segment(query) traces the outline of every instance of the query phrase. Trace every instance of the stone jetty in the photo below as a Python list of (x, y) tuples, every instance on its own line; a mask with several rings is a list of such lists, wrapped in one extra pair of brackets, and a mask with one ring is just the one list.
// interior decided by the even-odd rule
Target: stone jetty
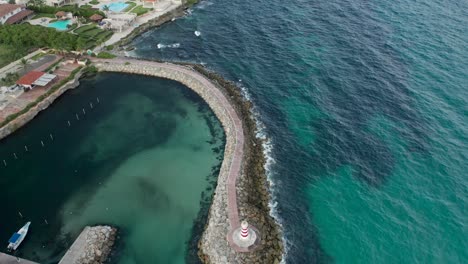
[[(232, 103), (236, 96), (230, 94), (222, 85), (223, 81), (211, 78), (209, 73), (204, 73), (202, 69), (195, 70), (198, 65), (185, 65), (147, 61), (123, 58), (109, 60), (99, 59), (93, 59), (94, 64), (99, 71), (122, 72), (160, 77), (177, 81), (185, 85), (201, 96), (208, 104), (222, 124), (226, 135), (226, 141), (224, 157), (208, 218), (208, 222), (199, 244), (199, 256), (204, 263), (277, 263), (281, 261), (283, 247), (279, 230), (269, 214), (268, 201), (268, 188), (265, 174), (263, 169), (264, 161), (261, 144), (255, 137), (255, 123), (250, 119), (250, 113), (241, 106)], [(241, 220), (246, 220), (250, 223), (243, 232), (253, 232), (248, 241), (238, 236), (242, 233)], [(248, 138), (244, 140), (244, 128), (248, 129)], [(249, 116), (247, 119), (239, 117), (239, 113)], [(246, 174), (257, 179), (246, 178)]]
[(66, 253), (59, 263), (60, 264), (99, 264), (104, 263), (107, 259), (115, 242), (117, 230), (115, 228), (108, 226), (99, 226), (89, 227), (90, 226), (84, 228), (84, 229)]

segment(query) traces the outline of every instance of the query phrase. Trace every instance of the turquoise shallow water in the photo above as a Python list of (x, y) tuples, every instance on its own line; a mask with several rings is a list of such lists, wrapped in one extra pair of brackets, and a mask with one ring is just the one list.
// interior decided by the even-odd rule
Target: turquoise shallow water
[[(128, 54), (134, 56), (198, 62), (221, 73), (247, 91), (257, 108), (257, 112), (272, 146), (270, 176), (273, 181), (277, 215), (283, 226), (287, 245), (286, 263), (468, 263), (468, 215), (466, 209), (468, 202), (467, 156), (468, 112), (468, 66), (467, 1), (386, 1), (247, 1), (201, 1), (189, 16), (146, 33), (133, 42), (137, 50)], [(201, 31), (198, 38), (193, 31)]]
[(196, 262), (196, 240), (200, 235), (207, 209), (206, 204), (211, 195), (223, 154), (224, 133), (218, 121), (201, 98), (182, 85), (172, 81), (146, 77), (121, 74), (101, 74), (96, 77), (85, 79), (77, 89), (70, 91), (25, 127), (1, 142), (0, 157), (6, 160), (8, 166), (0, 165), (0, 200), (6, 201), (2, 207), (0, 223), (0, 241), (4, 241), (26, 221), (32, 221), (31, 229), (18, 254), (41, 263), (56, 263), (64, 253), (85, 225), (110, 224), (118, 226), (120, 230), (120, 241), (111, 262), (118, 264), (149, 263), (177, 263)]

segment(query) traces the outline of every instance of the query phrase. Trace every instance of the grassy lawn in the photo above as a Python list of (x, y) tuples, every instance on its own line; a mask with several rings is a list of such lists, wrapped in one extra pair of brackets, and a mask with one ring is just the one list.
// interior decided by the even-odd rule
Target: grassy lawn
[(32, 57), (31, 58), (32, 61), (35, 61), (42, 57), (46, 55), (46, 53), (40, 52), (39, 53), (35, 55)]
[(90, 24), (88, 25), (82, 26), (77, 29), (74, 30), (74, 33), (79, 34), (80, 34), (89, 30), (91, 30), (97, 27), (96, 26), (95, 24)]
[(35, 15), (32, 19), (45, 18), (55, 18), (55, 15), (53, 14), (41, 13), (39, 13)]
[(125, 12), (126, 12), (132, 9), (136, 6), (136, 3), (134, 2), (127, 2), (125, 3), (129, 5), (122, 11)]
[(137, 6), (129, 12), (137, 14), (137, 16), (138, 16), (142, 15), (146, 13), (150, 10), (149, 8), (145, 8), (141, 5)]
[(100, 52), (97, 56), (97, 58), (101, 58), (108, 59), (115, 58), (116, 56), (116, 55), (106, 52)]
[(76, 28), (77, 28), (78, 25), (75, 23), (73, 24), (72, 24), (68, 26), (67, 27), (67, 31), (72, 31)]
[(83, 32), (79, 34), (80, 36), (93, 37), (103, 31), (104, 30), (102, 30), (98, 28), (94, 28)]
[(6, 66), (8, 64), (14, 61), (19, 59), (28, 54), (27, 50), (19, 49), (18, 48), (6, 45), (0, 44), (0, 67)]
[(94, 47), (96, 43), (102, 43), (109, 39), (113, 34), (113, 32), (112, 31), (104, 30), (99, 28), (95, 25), (93, 24), (89, 24), (91, 25), (86, 25), (74, 30), (74, 33), (78, 34), (78, 35), (87, 39), (88, 39), (87, 43), (87, 47), (88, 49)]

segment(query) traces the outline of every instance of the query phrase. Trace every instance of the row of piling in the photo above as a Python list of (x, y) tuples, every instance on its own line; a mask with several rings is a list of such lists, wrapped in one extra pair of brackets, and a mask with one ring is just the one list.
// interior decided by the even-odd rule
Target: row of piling
[[(80, 121), (80, 114), (76, 113), (75, 112), (75, 117), (77, 121)], [(96, 106), (92, 103), (94, 102), (92, 101), (90, 102), (89, 103), (89, 108), (92, 109)], [(54, 137), (52, 133), (49, 134), (50, 141), (54, 141)], [(7, 167), (8, 164), (6, 160), (7, 159), (3, 159), (3, 163), (4, 167)], [(13, 156), (15, 160), (18, 159), (18, 156), (16, 152), (14, 152), (12, 156)], [(72, 126), (72, 122), (69, 120), (67, 120), (67, 126), (70, 127)], [(45, 146), (44, 140), (40, 140), (40, 143), (42, 147), (46, 147)], [(29, 149), (27, 145), (25, 145), (24, 148), (25, 152), (29, 152)], [(83, 108), (82, 109), (83, 116), (86, 115), (86, 110), (87, 109)], [(100, 102), (100, 101), (99, 97), (96, 97), (96, 104), (99, 104)]]

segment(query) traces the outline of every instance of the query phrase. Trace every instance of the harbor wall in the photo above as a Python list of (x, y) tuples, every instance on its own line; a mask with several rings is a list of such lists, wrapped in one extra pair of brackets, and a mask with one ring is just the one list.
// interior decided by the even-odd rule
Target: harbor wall
[[(234, 85), (196, 65), (178, 65), (130, 59), (115, 59), (111, 60), (94, 60), (96, 66), (100, 71), (115, 72), (121, 72), (153, 76), (178, 81), (194, 91), (205, 100), (220, 121), (225, 131), (226, 141), (224, 156), (208, 217), (208, 221), (199, 244), (199, 257), (205, 263), (281, 263), (283, 248), (280, 229), (269, 213), (269, 189), (264, 169), (265, 159), (263, 154), (262, 143), (255, 135), (256, 126), (249, 112), (250, 102), (243, 102), (239, 91), (233, 91)], [(242, 163), (242, 169), (235, 186), (237, 197), (234, 202), (238, 203), (239, 213), (235, 222), (230, 221), (228, 197), (229, 175), (231, 165), (235, 154), (236, 139), (236, 126), (230, 116), (228, 108), (233, 108), (240, 117), (246, 136), (241, 147), (243, 152)], [(249, 222), (257, 228), (261, 237), (261, 243), (255, 251), (243, 253), (236, 252), (229, 244), (227, 237), (230, 230), (239, 226), (239, 217), (248, 218)], [(221, 92), (221, 99), (218, 92)]]
[(0, 129), (0, 140), (6, 137), (29, 122), (40, 112), (46, 109), (59, 97), (64, 93), (69, 90), (75, 88), (79, 85), (79, 79), (82, 74), (82, 70), (74, 76), (74, 78), (63, 85), (54, 92), (45, 98), (36, 105), (30, 109), (25, 113), (17, 117), (2, 127)]

